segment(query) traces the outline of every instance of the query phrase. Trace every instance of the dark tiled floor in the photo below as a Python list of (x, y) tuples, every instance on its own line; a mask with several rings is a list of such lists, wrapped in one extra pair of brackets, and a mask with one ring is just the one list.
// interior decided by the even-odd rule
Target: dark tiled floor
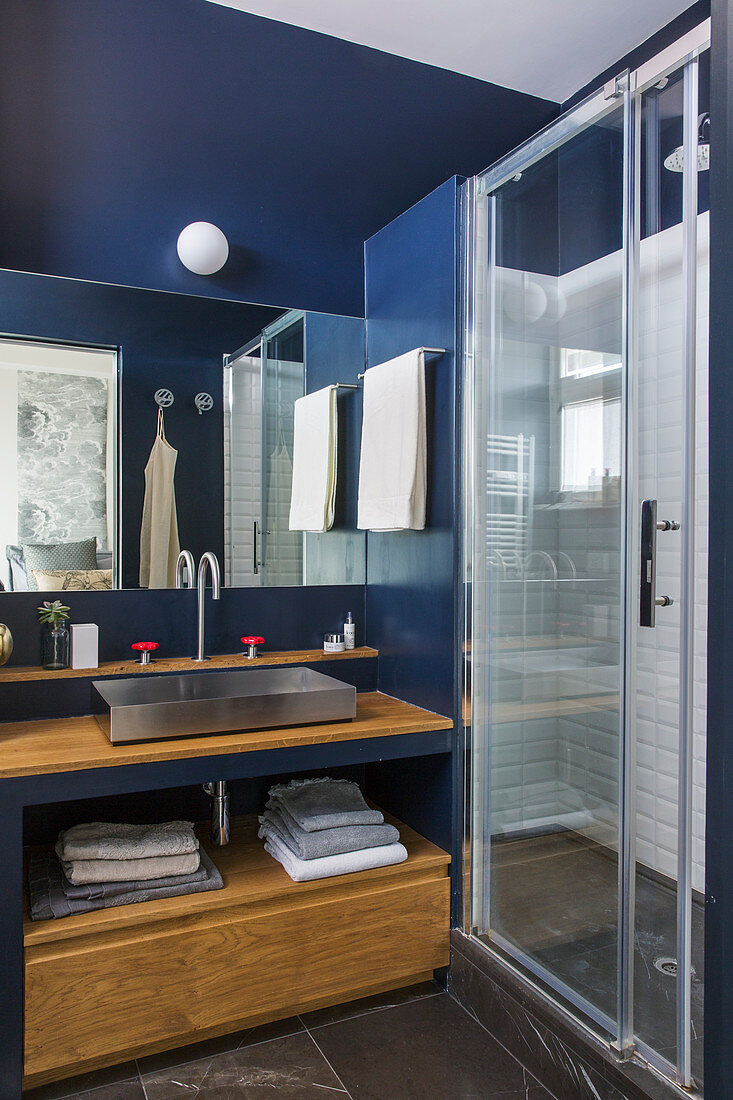
[(80, 1097), (85, 1100), (236, 1100), (278, 1097), (303, 1100), (415, 1100), (552, 1100), (550, 1094), (474, 1019), (432, 982), (313, 1013), (165, 1054), (148, 1057), (115, 1069), (89, 1075), (25, 1094), (27, 1100), (55, 1100), (62, 1097)]
[[(616, 1015), (617, 935), (617, 865), (608, 850), (567, 832), (512, 840), (493, 845), (492, 871), (495, 902), (494, 927), (556, 976), (612, 1018)], [(657, 958), (676, 956), (676, 892), (640, 870), (636, 879), (634, 1006), (636, 1035), (673, 1063), (676, 1059), (676, 979), (658, 971), (653, 964)], [(704, 911), (702, 905), (694, 903), (692, 925), (692, 1004), (693, 1074), (702, 1080)]]

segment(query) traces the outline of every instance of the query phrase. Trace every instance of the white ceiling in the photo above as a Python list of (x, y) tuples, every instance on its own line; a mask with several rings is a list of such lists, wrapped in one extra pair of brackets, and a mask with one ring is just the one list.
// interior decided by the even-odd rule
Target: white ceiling
[(692, 0), (211, 0), (216, 3), (305, 28), (561, 102), (589, 82), (687, 8)]

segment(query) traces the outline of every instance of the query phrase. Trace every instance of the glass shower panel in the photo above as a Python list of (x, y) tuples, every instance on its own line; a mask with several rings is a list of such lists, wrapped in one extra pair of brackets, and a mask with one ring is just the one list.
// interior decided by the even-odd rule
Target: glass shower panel
[[(682, 653), (683, 578), (685, 567), (685, 528), (664, 530), (664, 520), (680, 522), (687, 493), (685, 439), (690, 439), (685, 369), (688, 297), (685, 262), (686, 219), (682, 216), (687, 170), (683, 157), (684, 73), (680, 68), (642, 96), (641, 175), (641, 215), (637, 301), (636, 485), (632, 500), (633, 540), (639, 538), (639, 517), (643, 500), (657, 501), (656, 596), (669, 596), (674, 602), (656, 609), (653, 627), (635, 625), (632, 723), (636, 742), (636, 870), (635, 891), (634, 1032), (636, 1040), (676, 1067), (680, 1054), (678, 1035), (681, 1004), (677, 971), (681, 902), (680, 839), (687, 827), (680, 819), (680, 784), (686, 785), (687, 749), (680, 751), (681, 689), (689, 660), (695, 671), (692, 738), (693, 790), (690, 923), (692, 962), (689, 989), (691, 1038), (689, 1071), (702, 1083), (704, 814), (706, 604), (705, 565), (707, 546), (707, 284), (709, 225), (706, 179), (700, 172), (697, 223), (697, 263), (692, 256), (697, 292), (697, 346), (694, 367), (698, 423), (695, 485), (696, 507), (693, 511), (696, 571), (694, 601), (694, 653)], [(702, 79), (693, 125), (695, 135), (707, 114), (707, 56), (701, 63)], [(690, 67), (687, 94), (697, 77), (697, 66)], [(637, 564), (635, 587), (641, 581)]]
[(289, 520), (294, 432), (294, 404), (305, 393), (304, 319), (301, 313), (283, 323), (280, 319), (263, 332), (262, 351), (261, 453), (261, 487), (260, 565), (270, 585), (300, 585), (303, 580), (303, 532), (289, 530)]
[(478, 478), (475, 500), (472, 611), (473, 726), (483, 731), (474, 756), (474, 930), (511, 955), (615, 1037), (617, 1008), (619, 775), (622, 738), (621, 657), (623, 419), (622, 412), (624, 361), (623, 303), (624, 113), (621, 105), (482, 199), (489, 264), (485, 300), (486, 361), (478, 366), (475, 382), (474, 460)]

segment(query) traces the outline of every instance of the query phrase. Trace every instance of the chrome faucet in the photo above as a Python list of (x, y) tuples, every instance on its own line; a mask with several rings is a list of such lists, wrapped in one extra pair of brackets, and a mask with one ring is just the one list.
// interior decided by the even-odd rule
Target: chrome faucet
[(175, 585), (176, 589), (190, 588), (194, 588), (195, 566), (193, 556), (189, 550), (181, 550), (178, 556), (176, 567)]
[(191, 659), (199, 662), (209, 659), (204, 655), (205, 641), (205, 600), (207, 567), (210, 568), (212, 581), (212, 599), (220, 600), (220, 568), (216, 555), (210, 551), (206, 551), (202, 556), (199, 563), (197, 577), (198, 611), (198, 643), (197, 656)]

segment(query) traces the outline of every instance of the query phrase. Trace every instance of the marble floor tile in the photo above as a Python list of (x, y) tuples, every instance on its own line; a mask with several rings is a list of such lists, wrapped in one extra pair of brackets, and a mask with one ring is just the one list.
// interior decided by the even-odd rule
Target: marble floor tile
[(442, 992), (441, 987), (434, 980), (356, 1000), (301, 1015), (300, 1019), (309, 1030), (366, 1013), (396, 1006), (428, 996), (435, 996)]
[(71, 1094), (79, 1097), (79, 1100), (145, 1100), (145, 1094), (140, 1078), (132, 1080), (104, 1086), (79, 1094)]
[(550, 1095), (474, 1020), (445, 993), (322, 1026), (313, 1031), (313, 1037), (354, 1100), (493, 1100), (551, 1100)]
[[(138, 1071), (134, 1060), (111, 1067), (72, 1077), (27, 1091), (23, 1092), (23, 1100), (64, 1100), (80, 1096), (89, 1097), (99, 1100), (109, 1091), (109, 1100), (114, 1100), (116, 1094), (110, 1090), (128, 1085), (133, 1086), (132, 1091), (127, 1090), (131, 1099), (142, 1095), (142, 1091), (135, 1092), (134, 1087), (138, 1086)], [(127, 1100), (127, 1095), (124, 1090), (119, 1092), (119, 1100)]]
[[(495, 845), (492, 885), (497, 897), (497, 928), (550, 972), (613, 1019), (616, 1013), (617, 955), (617, 865), (604, 848), (563, 832), (534, 837), (516, 838)], [(653, 964), (658, 957), (675, 957), (677, 918), (675, 891), (650, 873), (639, 872), (636, 877), (634, 996), (635, 1025), (638, 1036), (658, 1052), (674, 1045), (676, 1032), (676, 980), (660, 973)], [(702, 1036), (704, 1011), (704, 908), (696, 899), (692, 907), (692, 1019), (694, 1040)], [(701, 1074), (701, 1042), (695, 1046), (694, 1073)]]
[(303, 1032), (253, 1045), (157, 1072), (143, 1074), (142, 1079), (146, 1100), (177, 1100), (184, 1097), (194, 1097), (198, 1100), (258, 1100), (265, 1097), (282, 1097), (288, 1100), (325, 1100), (329, 1097), (349, 1099), (341, 1082), (308, 1034)]
[(164, 1071), (169, 1068), (195, 1062), (200, 1062), (237, 1049), (304, 1031), (304, 1027), (298, 1017), (290, 1017), (286, 1019), (242, 1030), (223, 1036), (137, 1059), (137, 1066), (141, 1076)]

